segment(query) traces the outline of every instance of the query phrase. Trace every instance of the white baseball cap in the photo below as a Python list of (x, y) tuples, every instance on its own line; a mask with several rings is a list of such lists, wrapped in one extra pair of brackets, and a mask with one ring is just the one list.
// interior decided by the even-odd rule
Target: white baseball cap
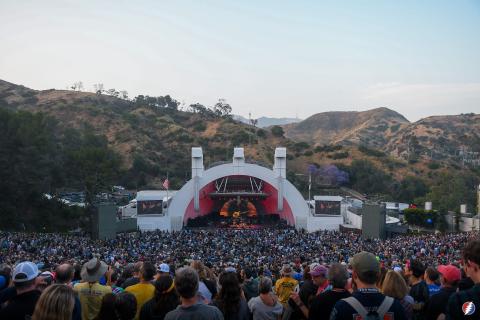
[(20, 263), (16, 265), (13, 272), (13, 276), (12, 278), (13, 282), (20, 283), (29, 281), (34, 279), (38, 276), (39, 272), (37, 265), (31, 262), (27, 261)]
[(161, 263), (163, 264), (160, 264), (158, 271), (164, 273), (169, 273), (170, 271), (169, 265), (165, 263)]

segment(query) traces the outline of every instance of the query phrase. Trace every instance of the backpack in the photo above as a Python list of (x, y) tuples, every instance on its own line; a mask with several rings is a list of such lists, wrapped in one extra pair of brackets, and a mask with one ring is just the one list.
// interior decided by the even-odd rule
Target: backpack
[(368, 312), (362, 304), (354, 297), (349, 297), (342, 300), (346, 302), (361, 316), (363, 320), (383, 320), (385, 315), (393, 304), (394, 300), (392, 297), (388, 297), (386, 296), (383, 301), (378, 308), (376, 312)]

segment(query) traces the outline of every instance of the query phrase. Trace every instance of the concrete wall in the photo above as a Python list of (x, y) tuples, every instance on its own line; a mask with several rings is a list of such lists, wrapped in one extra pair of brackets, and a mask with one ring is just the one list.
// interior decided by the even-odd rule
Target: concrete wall
[(362, 229), (362, 216), (356, 214), (347, 209), (346, 212), (346, 223), (349, 224), (358, 229)]
[(171, 226), (171, 218), (167, 213), (166, 215), (158, 216), (157, 215), (151, 216), (143, 215), (145, 216), (137, 216), (137, 224), (139, 229), (143, 231), (154, 231), (156, 230), (169, 231), (172, 229)]
[(320, 230), (339, 230), (339, 226), (344, 223), (343, 222), (343, 218), (340, 214), (339, 216), (311, 216), (308, 218), (307, 229), (305, 229), (309, 232), (314, 232)]

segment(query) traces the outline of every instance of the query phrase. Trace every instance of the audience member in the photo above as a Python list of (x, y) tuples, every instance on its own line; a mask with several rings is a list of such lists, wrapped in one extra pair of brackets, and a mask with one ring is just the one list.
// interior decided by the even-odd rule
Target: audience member
[(437, 268), (440, 275), (441, 289), (436, 293), (431, 296), (426, 306), (425, 311), (427, 320), (436, 320), (441, 315), (445, 316), (446, 312), (446, 308), (449, 299), (452, 294), (456, 292), (457, 285), (461, 278), (461, 273), (459, 269), (455, 266), (451, 265), (441, 265)]
[(428, 301), (429, 297), (429, 291), (427, 285), (423, 279), (424, 274), (426, 269), (423, 263), (416, 259), (409, 264), (407, 264), (406, 273), (409, 279), (410, 289), (410, 295), (414, 299), (413, 310), (413, 319), (425, 319), (425, 306)]
[(280, 302), (285, 309), (287, 306), (287, 302), (294, 290), (298, 290), (298, 285), (299, 285), (298, 281), (292, 278), (292, 269), (290, 265), (286, 264), (281, 268), (281, 278), (275, 282), (275, 292), (278, 297)]
[(80, 300), (83, 320), (92, 320), (97, 316), (101, 308), (103, 296), (112, 292), (111, 287), (99, 284), (100, 279), (108, 270), (108, 266), (102, 261), (97, 258), (94, 258), (83, 265), (81, 275), (83, 282), (74, 286), (74, 291), (77, 293)]
[(173, 278), (168, 275), (159, 277), (154, 283), (155, 289), (154, 297), (150, 300), (145, 303), (141, 309), (140, 316), (140, 320), (163, 320), (167, 313), (175, 309), (180, 303), (178, 295), (175, 289)]
[[(73, 289), (67, 286), (60, 284), (54, 284), (45, 288), (36, 305), (32, 316), (32, 320), (71, 320), (73, 316), (73, 312), (75, 301), (75, 295)], [(10, 319), (9, 317), (4, 319)]]
[(127, 287), (124, 291), (131, 293), (135, 296), (137, 303), (137, 313), (136, 318), (139, 318), (140, 311), (143, 305), (154, 296), (155, 288), (152, 283), (154, 277), (156, 272), (155, 266), (150, 262), (143, 262), (140, 272), (140, 283)]
[(244, 297), (243, 297), (237, 274), (233, 272), (223, 272), (219, 278), (219, 283), (221, 288), (217, 298), (214, 300), (213, 304), (219, 308), (223, 315), (225, 320), (249, 320), (250, 316), (248, 307)]
[(334, 263), (328, 270), (328, 281), (332, 287), (332, 289), (323, 292), (319, 295), (313, 298), (310, 308), (309, 307), (308, 319), (314, 320), (319, 319), (323, 319), (327, 320), (330, 319), (330, 315), (334, 306), (340, 300), (349, 297), (350, 293), (346, 289), (347, 282), (349, 275), (346, 267), (338, 263)]
[(462, 253), (464, 269), (467, 276), (471, 278), (475, 285), (470, 289), (454, 293), (449, 299), (446, 312), (447, 312), (447, 319), (480, 319), (480, 240), (477, 239), (469, 242), (465, 247)]
[(389, 270), (386, 274), (383, 283), (381, 292), (385, 295), (399, 300), (405, 312), (405, 319), (410, 320), (413, 318), (413, 306), (414, 300), (409, 294), (409, 288), (402, 275), (395, 271)]
[(351, 297), (345, 298), (337, 302), (334, 307), (331, 316), (330, 320), (346, 320), (357, 319), (361, 317), (366, 320), (367, 315), (376, 314), (380, 319), (384, 319), (384, 315), (388, 315), (388, 319), (395, 320), (405, 320), (404, 310), (399, 301), (391, 297), (387, 297), (380, 293), (376, 286), (380, 271), (380, 264), (373, 253), (361, 252), (353, 256), (351, 263), (353, 271), (352, 278), (356, 285), (357, 291), (353, 293)]
[(283, 312), (283, 307), (276, 296), (272, 293), (272, 280), (268, 277), (265, 276), (260, 279), (259, 284), (259, 296), (253, 298), (248, 301), (248, 306), (254, 320), (280, 320)]
[(28, 261), (17, 264), (14, 268), (12, 278), (15, 290), (15, 295), (8, 300), (7, 306), (0, 311), (0, 319), (19, 320), (23, 320), (27, 317), (32, 316), (37, 302), (40, 297), (41, 293), (37, 288), (38, 284), (42, 284), (42, 279), (38, 277), (39, 271), (37, 265), (31, 262)]
[(223, 316), (221, 312), (217, 307), (211, 306), (198, 302), (197, 294), (199, 286), (199, 277), (196, 271), (190, 267), (185, 267), (178, 270), (175, 277), (174, 284), (177, 291), (181, 298), (181, 304), (176, 309), (171, 311), (165, 316), (165, 320), (224, 320)]
[(128, 292), (121, 292), (115, 296), (115, 301), (114, 306), (116, 315), (118, 320), (133, 320), (137, 313), (137, 301), (134, 295)]
[(440, 291), (440, 284), (439, 275), (438, 271), (433, 268), (434, 267), (429, 267), (425, 269), (424, 279), (427, 285), (429, 293), (429, 297), (436, 293)]

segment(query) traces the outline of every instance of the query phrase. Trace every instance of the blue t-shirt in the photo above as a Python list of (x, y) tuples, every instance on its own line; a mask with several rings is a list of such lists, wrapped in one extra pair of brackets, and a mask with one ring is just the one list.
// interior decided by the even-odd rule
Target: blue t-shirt
[(440, 290), (440, 286), (435, 284), (428, 284), (430, 285), (426, 285), (428, 286), (429, 296), (433, 296), (431, 295), (438, 293)]

